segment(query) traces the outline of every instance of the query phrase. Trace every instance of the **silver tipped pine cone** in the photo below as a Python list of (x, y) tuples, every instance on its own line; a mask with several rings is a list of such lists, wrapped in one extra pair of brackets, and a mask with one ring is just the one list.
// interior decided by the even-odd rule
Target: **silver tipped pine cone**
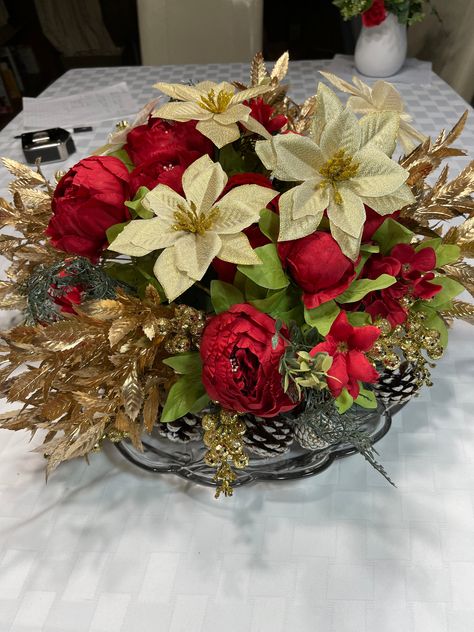
[(423, 382), (415, 365), (404, 361), (397, 369), (393, 370), (385, 369), (381, 372), (379, 380), (373, 386), (377, 399), (383, 403), (386, 407), (403, 404), (415, 396)]
[(201, 439), (203, 434), (203, 431), (201, 423), (201, 416), (192, 414), (189, 413), (171, 422), (165, 423), (158, 423), (157, 426), (159, 434), (172, 442), (177, 442), (186, 443), (192, 441), (197, 441)]
[(246, 415), (242, 418), (246, 426), (246, 432), (243, 438), (245, 448), (249, 452), (264, 457), (274, 457), (286, 453), (290, 448), (294, 438), (293, 419), (281, 416), (273, 418), (267, 418), (255, 417), (251, 415)]

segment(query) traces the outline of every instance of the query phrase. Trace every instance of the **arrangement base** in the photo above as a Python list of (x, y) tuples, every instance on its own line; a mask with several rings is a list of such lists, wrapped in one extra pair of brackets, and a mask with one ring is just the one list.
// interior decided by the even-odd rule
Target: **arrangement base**
[[(204, 459), (207, 450), (202, 441), (191, 441), (187, 443), (176, 443), (162, 437), (156, 428), (151, 434), (144, 435), (142, 439), (144, 451), (140, 452), (127, 440), (117, 443), (116, 447), (127, 460), (145, 470), (161, 474), (170, 473), (202, 485), (215, 487), (214, 477), (215, 470), (205, 464)], [(271, 481), (295, 479), (316, 475), (329, 467), (334, 460), (357, 452), (350, 444), (337, 444), (313, 451), (303, 449), (294, 442), (290, 450), (284, 454), (275, 457), (267, 458), (251, 455), (249, 465), (243, 470), (236, 470), (237, 479), (233, 482), (233, 487), (260, 481)], [(369, 433), (374, 443), (380, 440), (390, 430), (392, 418), (391, 411), (381, 414), (377, 413), (364, 420), (363, 426)]]

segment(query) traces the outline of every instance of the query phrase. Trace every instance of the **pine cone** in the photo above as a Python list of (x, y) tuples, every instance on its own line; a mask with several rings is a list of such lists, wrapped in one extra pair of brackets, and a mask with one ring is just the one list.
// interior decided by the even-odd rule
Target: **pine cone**
[(189, 413), (174, 421), (166, 423), (158, 423), (157, 426), (159, 434), (164, 437), (173, 442), (177, 442), (186, 443), (192, 441), (196, 441), (201, 439), (203, 433), (200, 416)]
[(250, 452), (263, 457), (271, 457), (280, 455), (285, 453), (289, 450), (293, 440), (293, 423), (292, 419), (282, 415), (272, 418), (263, 418), (250, 415), (244, 415), (243, 420), (246, 425), (247, 429), (243, 439), (246, 449)]
[(298, 421), (295, 426), (294, 433), (294, 437), (296, 441), (302, 448), (314, 451), (324, 449), (330, 444), (323, 439), (320, 438), (311, 425), (303, 421)]
[(378, 382), (372, 386), (377, 397), (386, 407), (404, 403), (409, 400), (416, 394), (420, 387), (420, 378), (415, 365), (404, 361), (397, 370), (384, 369), (381, 373)]

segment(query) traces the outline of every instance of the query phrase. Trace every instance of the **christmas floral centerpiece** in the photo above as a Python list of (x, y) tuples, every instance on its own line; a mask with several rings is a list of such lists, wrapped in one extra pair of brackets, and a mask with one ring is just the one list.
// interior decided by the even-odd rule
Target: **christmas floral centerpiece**
[[(427, 179), (446, 157), (464, 155), (452, 146), (464, 127), (464, 115), (449, 134), (442, 132), (434, 142), (415, 130), (396, 90), (386, 82), (350, 84), (325, 73), (327, 81), (350, 96), (345, 105), (324, 82), (302, 106), (291, 101), (282, 82), (289, 62), (285, 54), (268, 73), (260, 54), (252, 62), (250, 84), (205, 81), (192, 85), (158, 83), (156, 87), (169, 98), (148, 105), (131, 125), (121, 123), (105, 146), (50, 182), (41, 173), (6, 158), (3, 162), (13, 175), (12, 202), (0, 200), (1, 252), (11, 263), (0, 289), (2, 307), (22, 309), (25, 322), (2, 334), (2, 395), (21, 407), (2, 416), (1, 427), (41, 433), (48, 474), (63, 460), (90, 454), (108, 441), (140, 451), (155, 436), (164, 444), (199, 445), (201, 465), (211, 472), (219, 493), (230, 494), (237, 472), (292, 452), (327, 455), (339, 446), (359, 451), (385, 475), (375, 458), (369, 422), (408, 400), (429, 379), (431, 363), (441, 357), (448, 340), (448, 325), (454, 317), (473, 320), (473, 305), (455, 298), (465, 289), (473, 292), (473, 270), (462, 258), (473, 255), (473, 169), (471, 164), (449, 181), (447, 166), (436, 179)], [(453, 219), (457, 225), (443, 228), (443, 221)], [(186, 476), (194, 470), (188, 458)]]

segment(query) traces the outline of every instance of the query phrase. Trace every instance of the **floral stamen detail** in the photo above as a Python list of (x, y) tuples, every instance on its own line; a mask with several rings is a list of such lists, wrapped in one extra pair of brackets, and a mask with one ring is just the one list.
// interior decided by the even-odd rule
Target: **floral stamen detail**
[(342, 204), (342, 198), (338, 190), (336, 183), (342, 181), (351, 179), (357, 174), (360, 164), (354, 160), (352, 156), (348, 155), (344, 149), (340, 149), (322, 166), (319, 172), (325, 179), (317, 185), (317, 189), (329, 186), (333, 187), (335, 203)]
[(191, 201), (188, 208), (181, 204), (178, 205), (178, 210), (174, 212), (174, 218), (176, 223), (171, 226), (174, 231), (183, 231), (193, 233), (202, 236), (209, 230), (211, 229), (215, 221), (219, 215), (219, 208), (215, 207), (211, 208), (208, 214), (198, 213), (196, 207), (195, 203)]
[(210, 112), (217, 114), (226, 111), (233, 97), (233, 93), (225, 90), (221, 90), (216, 94), (214, 89), (211, 89), (206, 96), (202, 95), (198, 103), (200, 107)]

